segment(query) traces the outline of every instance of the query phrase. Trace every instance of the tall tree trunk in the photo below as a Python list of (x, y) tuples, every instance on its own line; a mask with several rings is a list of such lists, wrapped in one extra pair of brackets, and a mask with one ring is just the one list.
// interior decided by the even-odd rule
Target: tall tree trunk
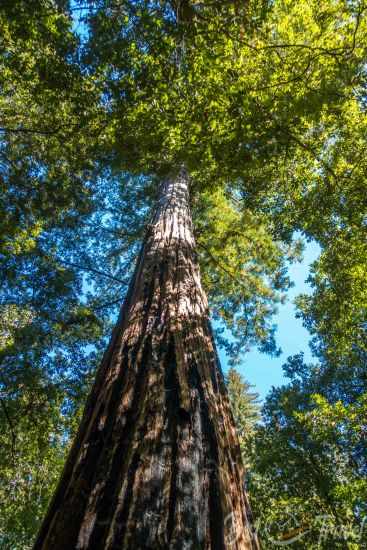
[(252, 549), (259, 548), (250, 527), (250, 512), (243, 485), (243, 471), (238, 441), (209, 322), (207, 300), (201, 285), (188, 200), (188, 177), (182, 169), (179, 175), (166, 180), (162, 185), (155, 215), (148, 229), (124, 305), (88, 400), (80, 429), (69, 456), (57, 490), (35, 544), (34, 550), (121, 549), (188, 549)]

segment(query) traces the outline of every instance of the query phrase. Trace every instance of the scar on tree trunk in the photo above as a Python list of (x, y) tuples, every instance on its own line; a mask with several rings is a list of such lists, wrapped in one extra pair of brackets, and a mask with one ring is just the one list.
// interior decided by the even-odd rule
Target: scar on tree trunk
[(258, 548), (257, 538), (251, 527), (251, 514), (244, 486), (244, 475), (239, 444), (210, 325), (207, 299), (201, 284), (189, 206), (187, 173), (182, 168), (179, 173), (166, 179), (162, 184), (155, 212), (145, 238), (121, 313), (86, 405), (82, 422), (66, 463), (61, 479), (39, 533), (34, 550), (104, 549), (178, 549), (242, 550)]

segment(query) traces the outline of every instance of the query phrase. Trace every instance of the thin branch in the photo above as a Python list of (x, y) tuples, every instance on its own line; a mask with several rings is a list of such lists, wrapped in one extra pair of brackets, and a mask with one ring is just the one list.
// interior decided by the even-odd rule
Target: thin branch
[(105, 308), (109, 308), (112, 307), (117, 304), (121, 304), (122, 299), (120, 298), (118, 299), (108, 303), (106, 303), (96, 307), (92, 307), (93, 311), (97, 311)]
[(128, 285), (128, 281), (125, 280), (125, 281), (115, 276), (108, 273), (105, 273), (98, 270), (89, 266), (82, 266), (73, 262), (72, 262), (58, 258), (58, 261), (63, 264), (71, 266), (81, 270), (88, 271), (89, 271), (96, 274), (110, 279), (120, 283), (124, 285)]
[[(340, 180), (339, 179), (335, 172), (329, 164), (321, 158), (313, 148), (309, 145), (304, 143), (290, 132), (289, 129), (286, 129), (288, 136), (303, 149), (311, 154), (315, 160), (321, 164), (327, 173), (332, 176), (336, 183)], [(328, 188), (329, 192), (332, 192), (332, 189), (327, 179), (325, 182)], [(282, 128), (278, 128), (281, 130), (282, 132)]]
[(218, 260), (209, 250), (206, 246), (199, 242), (198, 241), (198, 246), (204, 249), (212, 261), (221, 269), (226, 273), (235, 281), (241, 285), (242, 285), (242, 283), (239, 279), (239, 278), (234, 275), (230, 270), (221, 264)]

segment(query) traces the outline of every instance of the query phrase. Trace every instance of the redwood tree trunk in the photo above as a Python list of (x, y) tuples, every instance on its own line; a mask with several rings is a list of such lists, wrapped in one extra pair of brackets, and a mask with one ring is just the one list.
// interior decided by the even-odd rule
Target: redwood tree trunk
[(90, 549), (104, 550), (156, 549), (233, 549), (253, 549), (259, 547), (250, 527), (250, 512), (243, 485), (244, 478), (239, 446), (209, 322), (207, 300), (201, 285), (188, 201), (188, 178), (183, 169), (178, 176), (168, 178), (162, 185), (156, 212), (148, 230), (125, 302), (87, 403), (82, 423), (66, 464), (62, 477), (33, 549), (53, 550)]

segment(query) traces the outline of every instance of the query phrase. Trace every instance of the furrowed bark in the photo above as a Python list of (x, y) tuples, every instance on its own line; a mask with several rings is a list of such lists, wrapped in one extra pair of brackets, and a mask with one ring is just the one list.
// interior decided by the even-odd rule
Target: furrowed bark
[(110, 343), (98, 372), (94, 386), (88, 399), (80, 429), (68, 458), (63, 474), (33, 550), (96, 549), (242, 550), (259, 548), (251, 529), (250, 512), (243, 484), (244, 477), (239, 445), (210, 326), (207, 300), (201, 285), (188, 200), (188, 177), (182, 169), (179, 175), (167, 179), (162, 185), (156, 211), (145, 238), (133, 278)]

